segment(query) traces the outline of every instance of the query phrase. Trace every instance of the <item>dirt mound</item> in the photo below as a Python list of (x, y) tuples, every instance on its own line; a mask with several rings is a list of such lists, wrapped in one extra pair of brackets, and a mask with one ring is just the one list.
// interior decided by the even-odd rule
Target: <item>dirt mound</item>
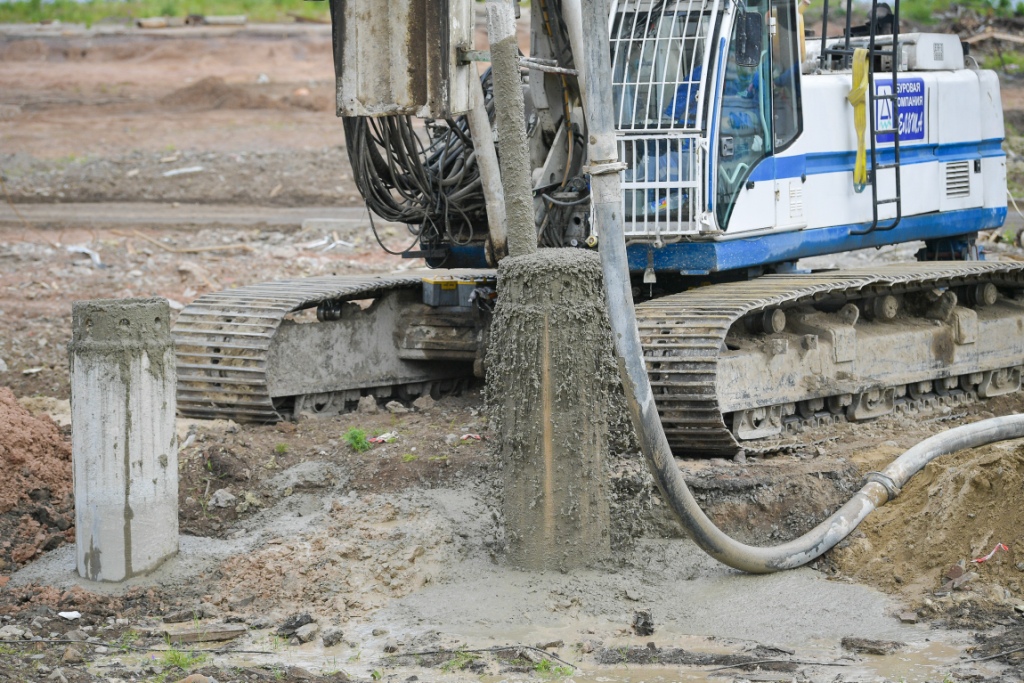
[[(1024, 490), (1024, 446), (1015, 443), (994, 445), (942, 458), (930, 464), (910, 481), (896, 500), (873, 513), (858, 529), (849, 545), (832, 553), (841, 571), (859, 580), (892, 590), (903, 589), (934, 591), (940, 588), (948, 571), (961, 560), (967, 561), (966, 570), (976, 572), (978, 576), (964, 585), (964, 589), (973, 591), (988, 602), (999, 604), (1021, 600), (1024, 562), (1024, 508), (1021, 497)], [(997, 552), (990, 560), (982, 563), (970, 563), (974, 559), (987, 555), (999, 542), (1010, 550)]]
[(286, 105), (264, 95), (248, 93), (244, 87), (228, 85), (221, 77), (211, 76), (166, 95), (159, 100), (160, 104), (172, 108), (198, 110), (231, 109), (284, 109)]
[(6, 43), (5, 45), (0, 45), (0, 61), (44, 61), (48, 58), (50, 51), (49, 47), (44, 41), (33, 39), (16, 39)]
[(33, 416), (17, 402), (11, 390), (0, 386), (0, 424), (4, 427), (0, 432), (0, 470), (5, 474), (0, 480), (0, 513), (7, 513), (17, 505), (40, 495), (33, 493), (38, 490), (46, 490), (49, 499), (62, 499), (72, 491), (71, 448), (50, 418)]
[(43, 551), (55, 548), (73, 538), (71, 449), (54, 422), (48, 417), (34, 417), (18, 403), (10, 389), (0, 387), (0, 476), (0, 570), (8, 569), (8, 561), (15, 566), (25, 563)]

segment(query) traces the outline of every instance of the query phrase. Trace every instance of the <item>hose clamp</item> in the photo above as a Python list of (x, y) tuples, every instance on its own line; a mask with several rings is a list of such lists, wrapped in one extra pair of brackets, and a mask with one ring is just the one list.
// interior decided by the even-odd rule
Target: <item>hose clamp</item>
[(583, 168), (583, 172), (592, 176), (596, 176), (601, 175), (615, 173), (626, 170), (628, 166), (625, 162), (612, 161), (608, 162), (600, 162), (588, 165)]
[(887, 491), (887, 502), (890, 502), (894, 499), (901, 493), (901, 489), (896, 484), (894, 480), (881, 472), (874, 471), (868, 473), (865, 478), (865, 484), (873, 482), (881, 485)]

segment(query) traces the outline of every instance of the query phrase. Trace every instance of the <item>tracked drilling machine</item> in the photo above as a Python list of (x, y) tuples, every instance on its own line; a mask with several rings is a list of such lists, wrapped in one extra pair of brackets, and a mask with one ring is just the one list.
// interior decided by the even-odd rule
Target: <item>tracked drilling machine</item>
[[(900, 33), (899, 6), (871, 2), (864, 25), (854, 25), (855, 4), (847, 0), (839, 13), (825, 0), (820, 33), (805, 28), (800, 0), (613, 0), (606, 6), (610, 69), (602, 72), (585, 63), (581, 0), (537, 0), (531, 5), (529, 55), (521, 58), (537, 242), (542, 247), (602, 248), (602, 227), (591, 212), (586, 78), (605, 79), (611, 89), (619, 160), (619, 209), (644, 360), (665, 432), (675, 454), (731, 454), (746, 443), (893, 413), (924, 411), (1018, 391), (1024, 362), (1024, 266), (982, 260), (977, 232), (1001, 226), (1007, 213), (1004, 132), (997, 76), (978, 67), (955, 35)], [(471, 0), (331, 0), (338, 101), (355, 180), (372, 216), (408, 226), (407, 258), (423, 258), (436, 272), (426, 276), (288, 279), (204, 295), (183, 310), (174, 329), (179, 371), (179, 411), (185, 415), (263, 422), (349, 410), (362, 395), (410, 397), (455, 386), (482, 372), (497, 261), (506, 253), (494, 157), (502, 157), (501, 139), (495, 139), (490, 74), (477, 66), (489, 56), (473, 44), (474, 14)], [(921, 242), (915, 261), (851, 270), (807, 270), (800, 259), (907, 242)]]

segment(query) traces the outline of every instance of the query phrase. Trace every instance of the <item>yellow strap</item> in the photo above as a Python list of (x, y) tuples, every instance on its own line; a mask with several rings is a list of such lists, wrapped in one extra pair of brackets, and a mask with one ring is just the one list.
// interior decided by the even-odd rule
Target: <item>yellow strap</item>
[(858, 48), (854, 50), (853, 61), (853, 68), (852, 87), (847, 99), (854, 108), (854, 124), (857, 137), (857, 151), (853, 176), (854, 187), (856, 192), (862, 192), (867, 183), (866, 155), (865, 138), (867, 92), (868, 86), (868, 50), (864, 48)]

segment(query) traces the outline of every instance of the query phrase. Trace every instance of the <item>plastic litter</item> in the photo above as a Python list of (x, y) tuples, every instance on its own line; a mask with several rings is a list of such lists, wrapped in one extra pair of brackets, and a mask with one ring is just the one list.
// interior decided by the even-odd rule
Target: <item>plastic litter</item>
[(989, 560), (999, 551), (1009, 552), (1009, 548), (1005, 544), (1001, 543), (997, 543), (991, 552), (986, 555), (982, 557), (973, 559), (971, 562), (980, 564), (985, 562)]
[(372, 437), (367, 440), (371, 443), (390, 443), (396, 441), (398, 438), (398, 433), (393, 431), (392, 432), (388, 432), (375, 437)]

